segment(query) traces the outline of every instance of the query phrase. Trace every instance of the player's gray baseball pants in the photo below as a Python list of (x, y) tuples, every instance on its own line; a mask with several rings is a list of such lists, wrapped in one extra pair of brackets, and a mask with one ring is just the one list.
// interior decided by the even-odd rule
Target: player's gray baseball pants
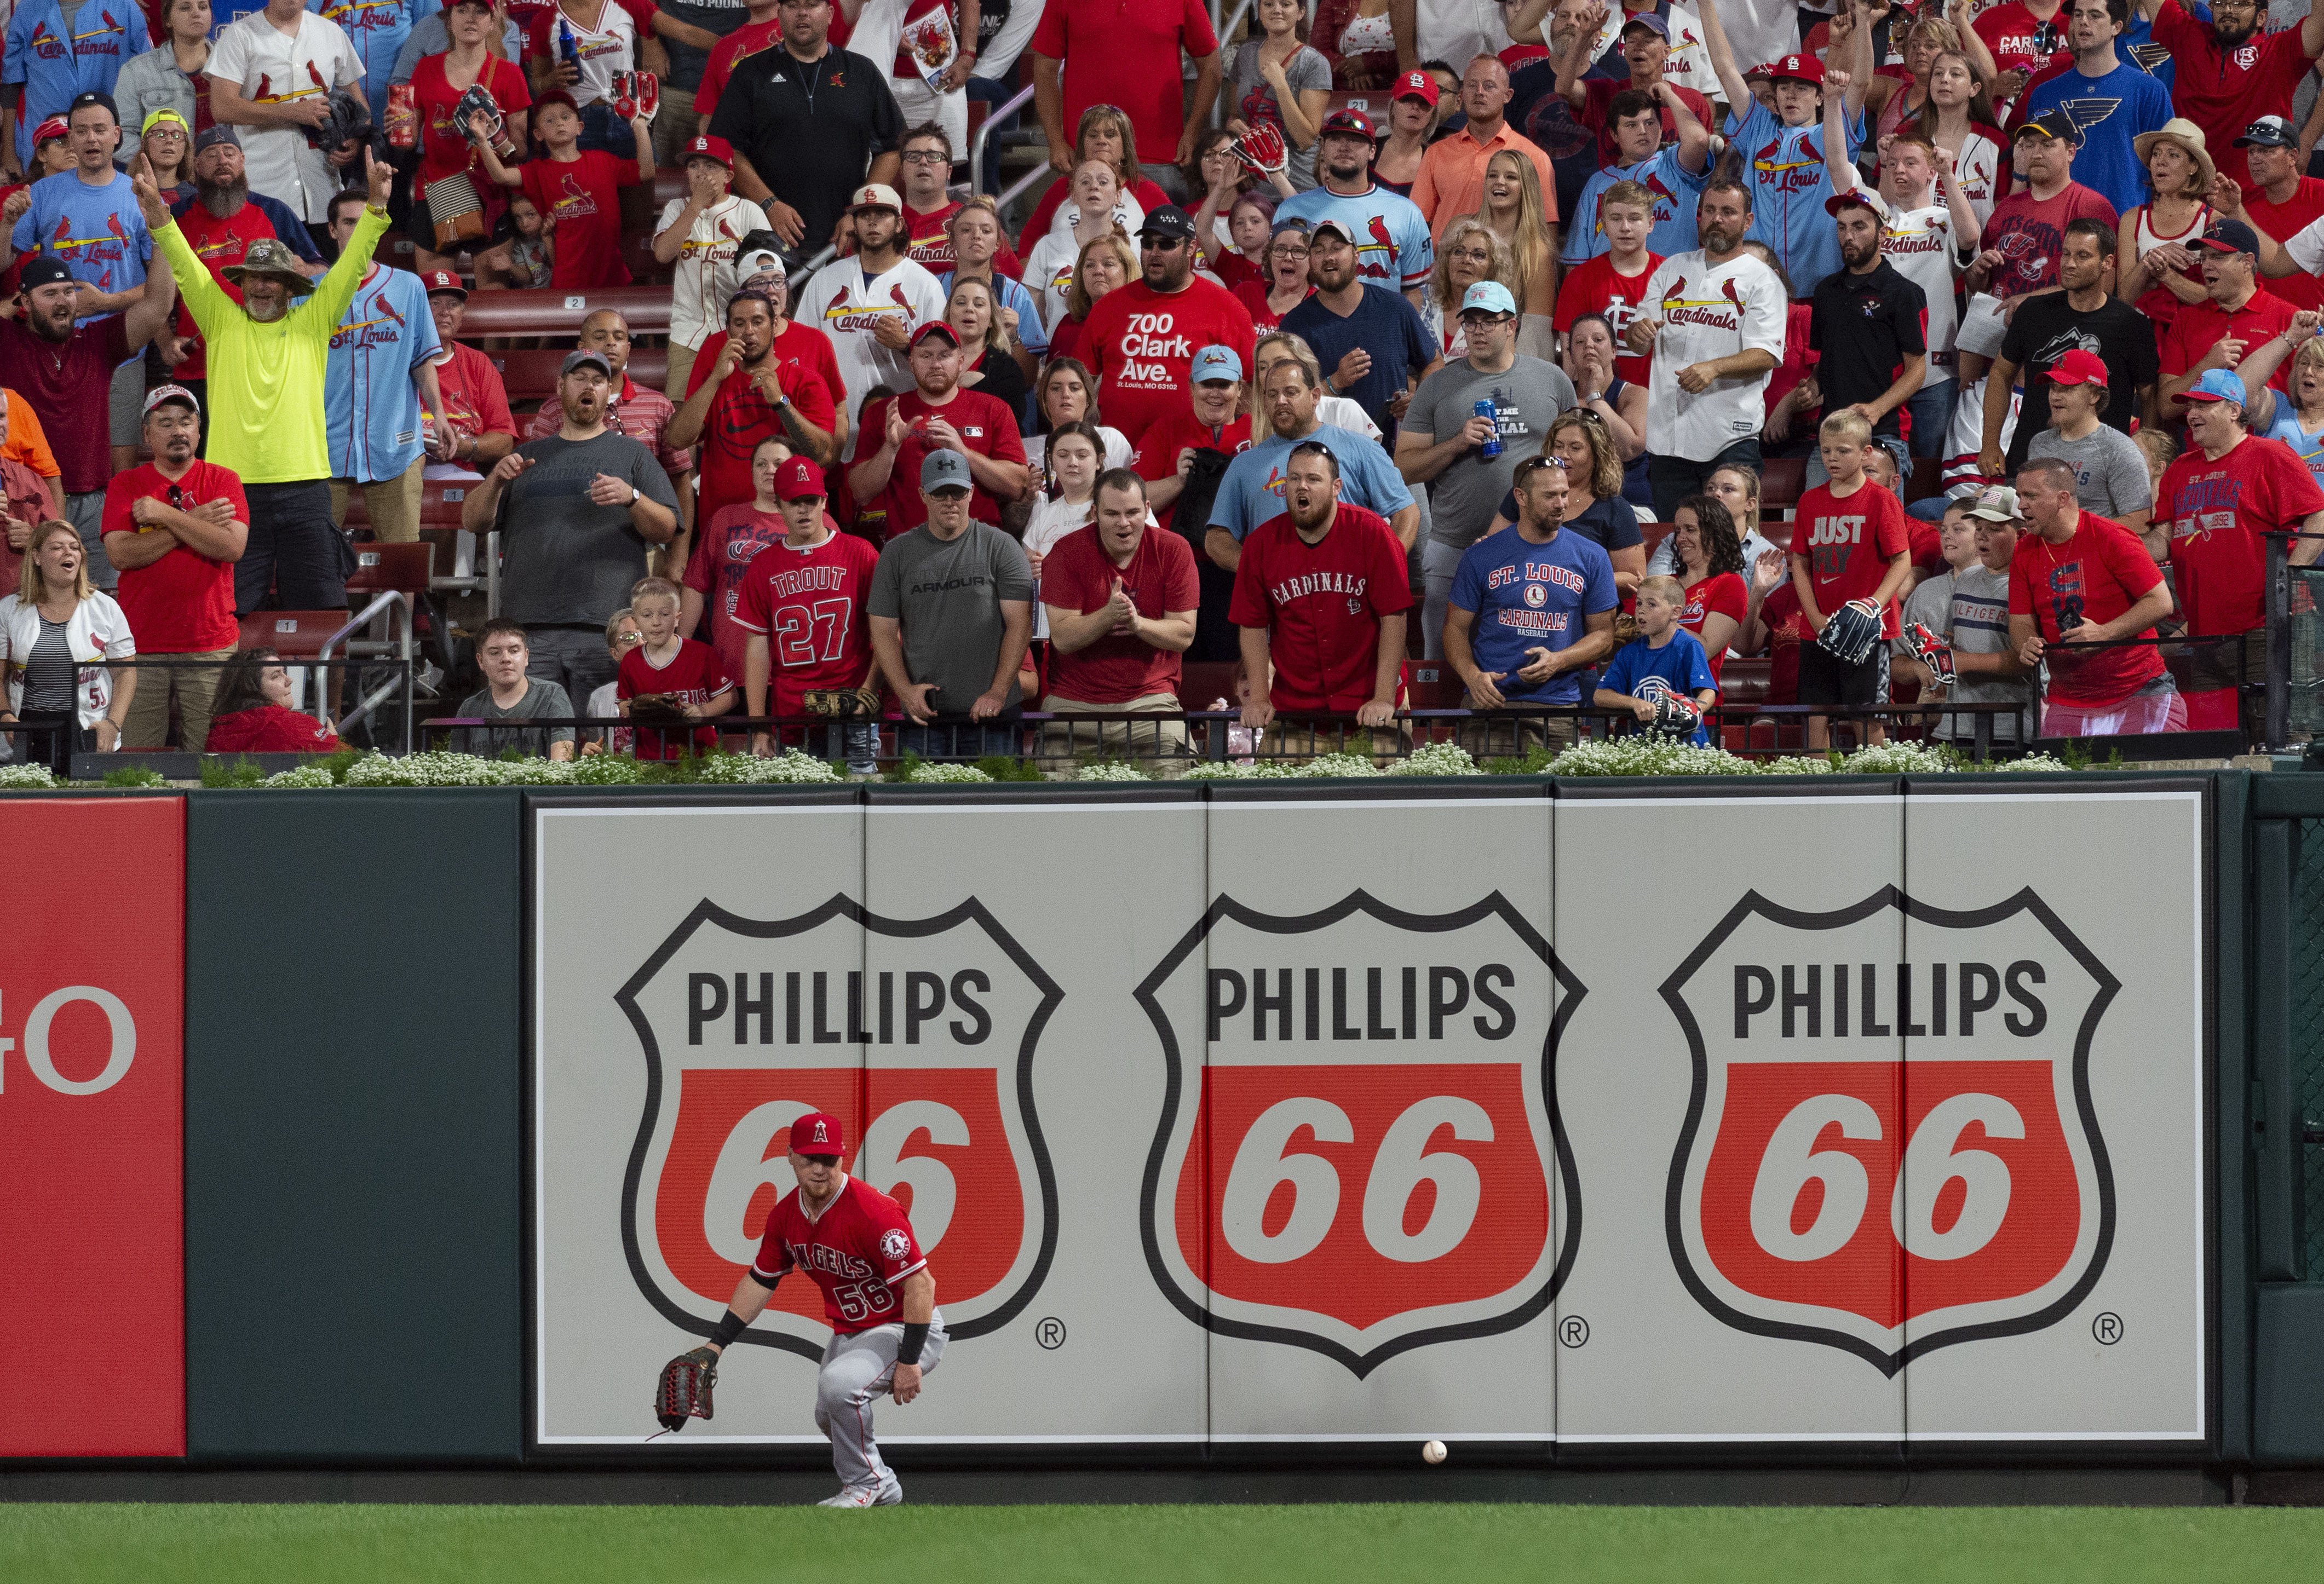
[[(902, 1339), (902, 1324), (896, 1322), (850, 1335), (835, 1334), (825, 1349), (820, 1368), (815, 1422), (832, 1441), (834, 1466), (844, 1487), (874, 1486), (886, 1482), (890, 1474), (879, 1454), (873, 1432), (873, 1403), (891, 1387), (897, 1351)], [(942, 1357), (946, 1340), (940, 1315), (932, 1323), (919, 1362), (924, 1372), (932, 1371)]]

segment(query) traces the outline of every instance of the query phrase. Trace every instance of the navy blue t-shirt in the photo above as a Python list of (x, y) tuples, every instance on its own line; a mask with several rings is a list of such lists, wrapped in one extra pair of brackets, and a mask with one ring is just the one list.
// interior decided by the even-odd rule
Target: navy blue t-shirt
[[(1639, 698), (1654, 697), (1663, 690), (1683, 695), (1692, 703), (1702, 690), (1717, 688), (1703, 647), (1693, 635), (1682, 629), (1674, 631), (1666, 644), (1658, 649), (1642, 636), (1619, 649), (1598, 679), (1599, 688)], [(1709, 745), (1707, 729), (1699, 726), (1692, 740), (1698, 746)]]
[(1436, 357), (1429, 333), (1411, 304), (1397, 291), (1365, 281), (1360, 305), (1353, 314), (1342, 318), (1312, 294), (1283, 317), (1281, 329), (1302, 336), (1315, 354), (1326, 381), (1333, 380), (1340, 360), (1359, 345), (1370, 353), (1372, 364), (1364, 378), (1346, 387), (1334, 386), (1337, 393), (1354, 401), (1383, 432), (1383, 445), (1393, 453), (1397, 427), (1388, 404), (1407, 387), (1407, 373), (1416, 373)]
[(1497, 688), (1508, 701), (1570, 705), (1580, 702), (1580, 671), (1564, 669), (1537, 686), (1519, 683), (1516, 673), (1529, 661), (1526, 651), (1536, 647), (1561, 652), (1586, 635), (1586, 616), (1612, 611), (1618, 602), (1609, 559), (1595, 542), (1581, 534), (1561, 530), (1546, 544), (1533, 544), (1514, 526), (1474, 541), (1464, 553), (1455, 574), (1449, 603), (1476, 615), (1470, 640), (1475, 662), (1482, 672), (1501, 674)]

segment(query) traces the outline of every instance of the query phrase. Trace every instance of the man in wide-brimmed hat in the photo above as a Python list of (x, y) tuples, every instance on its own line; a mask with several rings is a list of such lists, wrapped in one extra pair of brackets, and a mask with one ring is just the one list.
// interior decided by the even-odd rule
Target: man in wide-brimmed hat
[(248, 545), (236, 568), (237, 612), (260, 609), (272, 590), (281, 609), (327, 610), (345, 604), (345, 576), (352, 558), (331, 518), (325, 390), (329, 345), (389, 224), (385, 206), (393, 171), (364, 152), (369, 204), (333, 268), (318, 282), (300, 272), (298, 256), (276, 239), (259, 238), (222, 275), (243, 293), (237, 304), (198, 261), (147, 175), (138, 177), (138, 197), (159, 252), (170, 262), (208, 348), (211, 434), (208, 458), (242, 477), (251, 512)]

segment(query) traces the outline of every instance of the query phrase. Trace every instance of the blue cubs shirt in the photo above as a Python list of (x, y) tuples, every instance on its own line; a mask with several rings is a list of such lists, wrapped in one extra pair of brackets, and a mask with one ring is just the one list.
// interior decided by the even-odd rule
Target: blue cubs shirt
[[(306, 9), (335, 23), (345, 32), (363, 66), (364, 98), (375, 115), (383, 115), (394, 63), (421, 14), (420, 0), (306, 0)], [(425, 14), (436, 14), (437, 5), (427, 5)]]
[(426, 441), (414, 373), (441, 356), (442, 349), (420, 277), (408, 272), (374, 264), (329, 343), (326, 408), (332, 476), (368, 483), (395, 478), (420, 458)]
[[(1665, 692), (1683, 695), (1692, 703), (1701, 691), (1717, 688), (1701, 640), (1683, 629), (1677, 629), (1665, 645), (1657, 649), (1643, 636), (1620, 648), (1600, 675), (1598, 685), (1600, 688), (1638, 698), (1653, 698)], [(1708, 729), (1699, 725), (1691, 741), (1697, 746), (1709, 745)]]
[(1208, 526), (1226, 528), (1239, 544), (1259, 524), (1284, 513), (1284, 465), (1294, 445), (1312, 440), (1323, 442), (1341, 468), (1340, 498), (1387, 518), (1414, 503), (1412, 495), (1387, 452), (1369, 437), (1327, 423), (1298, 441), (1276, 438), (1256, 443), (1233, 459), (1219, 485)]
[(1692, 173), (1685, 170), (1674, 146), (1632, 166), (1603, 168), (1590, 179), (1573, 209), (1562, 258), (1565, 263), (1579, 263), (1611, 251), (1599, 220), (1599, 207), (1605, 190), (1618, 181), (1630, 180), (1643, 184), (1654, 197), (1653, 225), (1646, 244), (1647, 252), (1664, 257), (1698, 249), (1696, 205), (1712, 167), (1707, 153), (1702, 172)]
[(11, 244), (19, 253), (43, 253), (63, 262), (76, 279), (110, 294), (134, 290), (143, 283), (153, 246), (128, 177), (116, 171), (106, 186), (83, 183), (77, 170), (68, 170), (32, 183), (30, 206), (13, 230)]
[(1397, 290), (1416, 289), (1427, 283), (1434, 261), (1430, 224), (1410, 199), (1376, 183), (1365, 194), (1351, 197), (1335, 194), (1321, 184), (1279, 202), (1273, 216), (1277, 224), (1297, 218), (1312, 227), (1327, 218), (1344, 226), (1354, 239), (1359, 257), (1359, 274), (1363, 280)]
[[(21, 115), (14, 132), (21, 167), (30, 170), (33, 158), (32, 135), (39, 124), (50, 115), (63, 114), (79, 93), (93, 91), (111, 94), (122, 65), (152, 47), (140, 0), (86, 0), (69, 26), (57, 0), (20, 0), (9, 20), (0, 52), (0, 83), (22, 85)], [(137, 131), (131, 129), (124, 140), (133, 152)]]
[[(1776, 115), (1756, 103), (1739, 124), (1731, 114), (1726, 125), (1730, 143), (1740, 148), (1753, 200), (1752, 220), (1746, 239), (1765, 242), (1789, 280), (1795, 300), (1811, 296), (1817, 282), (1841, 268), (1836, 226), (1823, 206), (1830, 193), (1821, 120), (1803, 127), (1786, 127)], [(1862, 138), (1863, 121), (1860, 114), (1848, 124), (1847, 155), (1852, 160)]]
[(2136, 156), (2132, 139), (2160, 128), (2173, 116), (2171, 91), (2160, 79), (2126, 60), (2103, 78), (2090, 78), (2071, 69), (2026, 91), (2024, 118), (2028, 121), (2055, 107), (2066, 110), (2084, 134), (2084, 143), (2074, 154), (2071, 180), (2104, 196), (2120, 214), (2126, 215), (2148, 198), (2148, 173)]
[(1563, 651), (1586, 634), (1586, 616), (1612, 611), (1619, 602), (1609, 558), (1601, 548), (1578, 532), (1563, 529), (1546, 544), (1529, 543), (1516, 526), (1475, 541), (1464, 553), (1454, 576), (1449, 603), (1476, 615), (1470, 640), (1476, 665), (1484, 672), (1503, 674), (1496, 686), (1507, 700), (1569, 706), (1579, 703), (1581, 671), (1566, 670), (1530, 687), (1515, 675), (1528, 662), (1527, 649)]

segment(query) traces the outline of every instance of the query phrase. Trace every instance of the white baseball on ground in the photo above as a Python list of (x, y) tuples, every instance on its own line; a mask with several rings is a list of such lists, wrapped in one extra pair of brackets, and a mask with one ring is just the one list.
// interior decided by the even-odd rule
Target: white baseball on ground
[(1441, 1464), (1447, 1458), (1447, 1448), (1441, 1440), (1431, 1440), (1423, 1444), (1422, 1454), (1425, 1461), (1432, 1465)]

